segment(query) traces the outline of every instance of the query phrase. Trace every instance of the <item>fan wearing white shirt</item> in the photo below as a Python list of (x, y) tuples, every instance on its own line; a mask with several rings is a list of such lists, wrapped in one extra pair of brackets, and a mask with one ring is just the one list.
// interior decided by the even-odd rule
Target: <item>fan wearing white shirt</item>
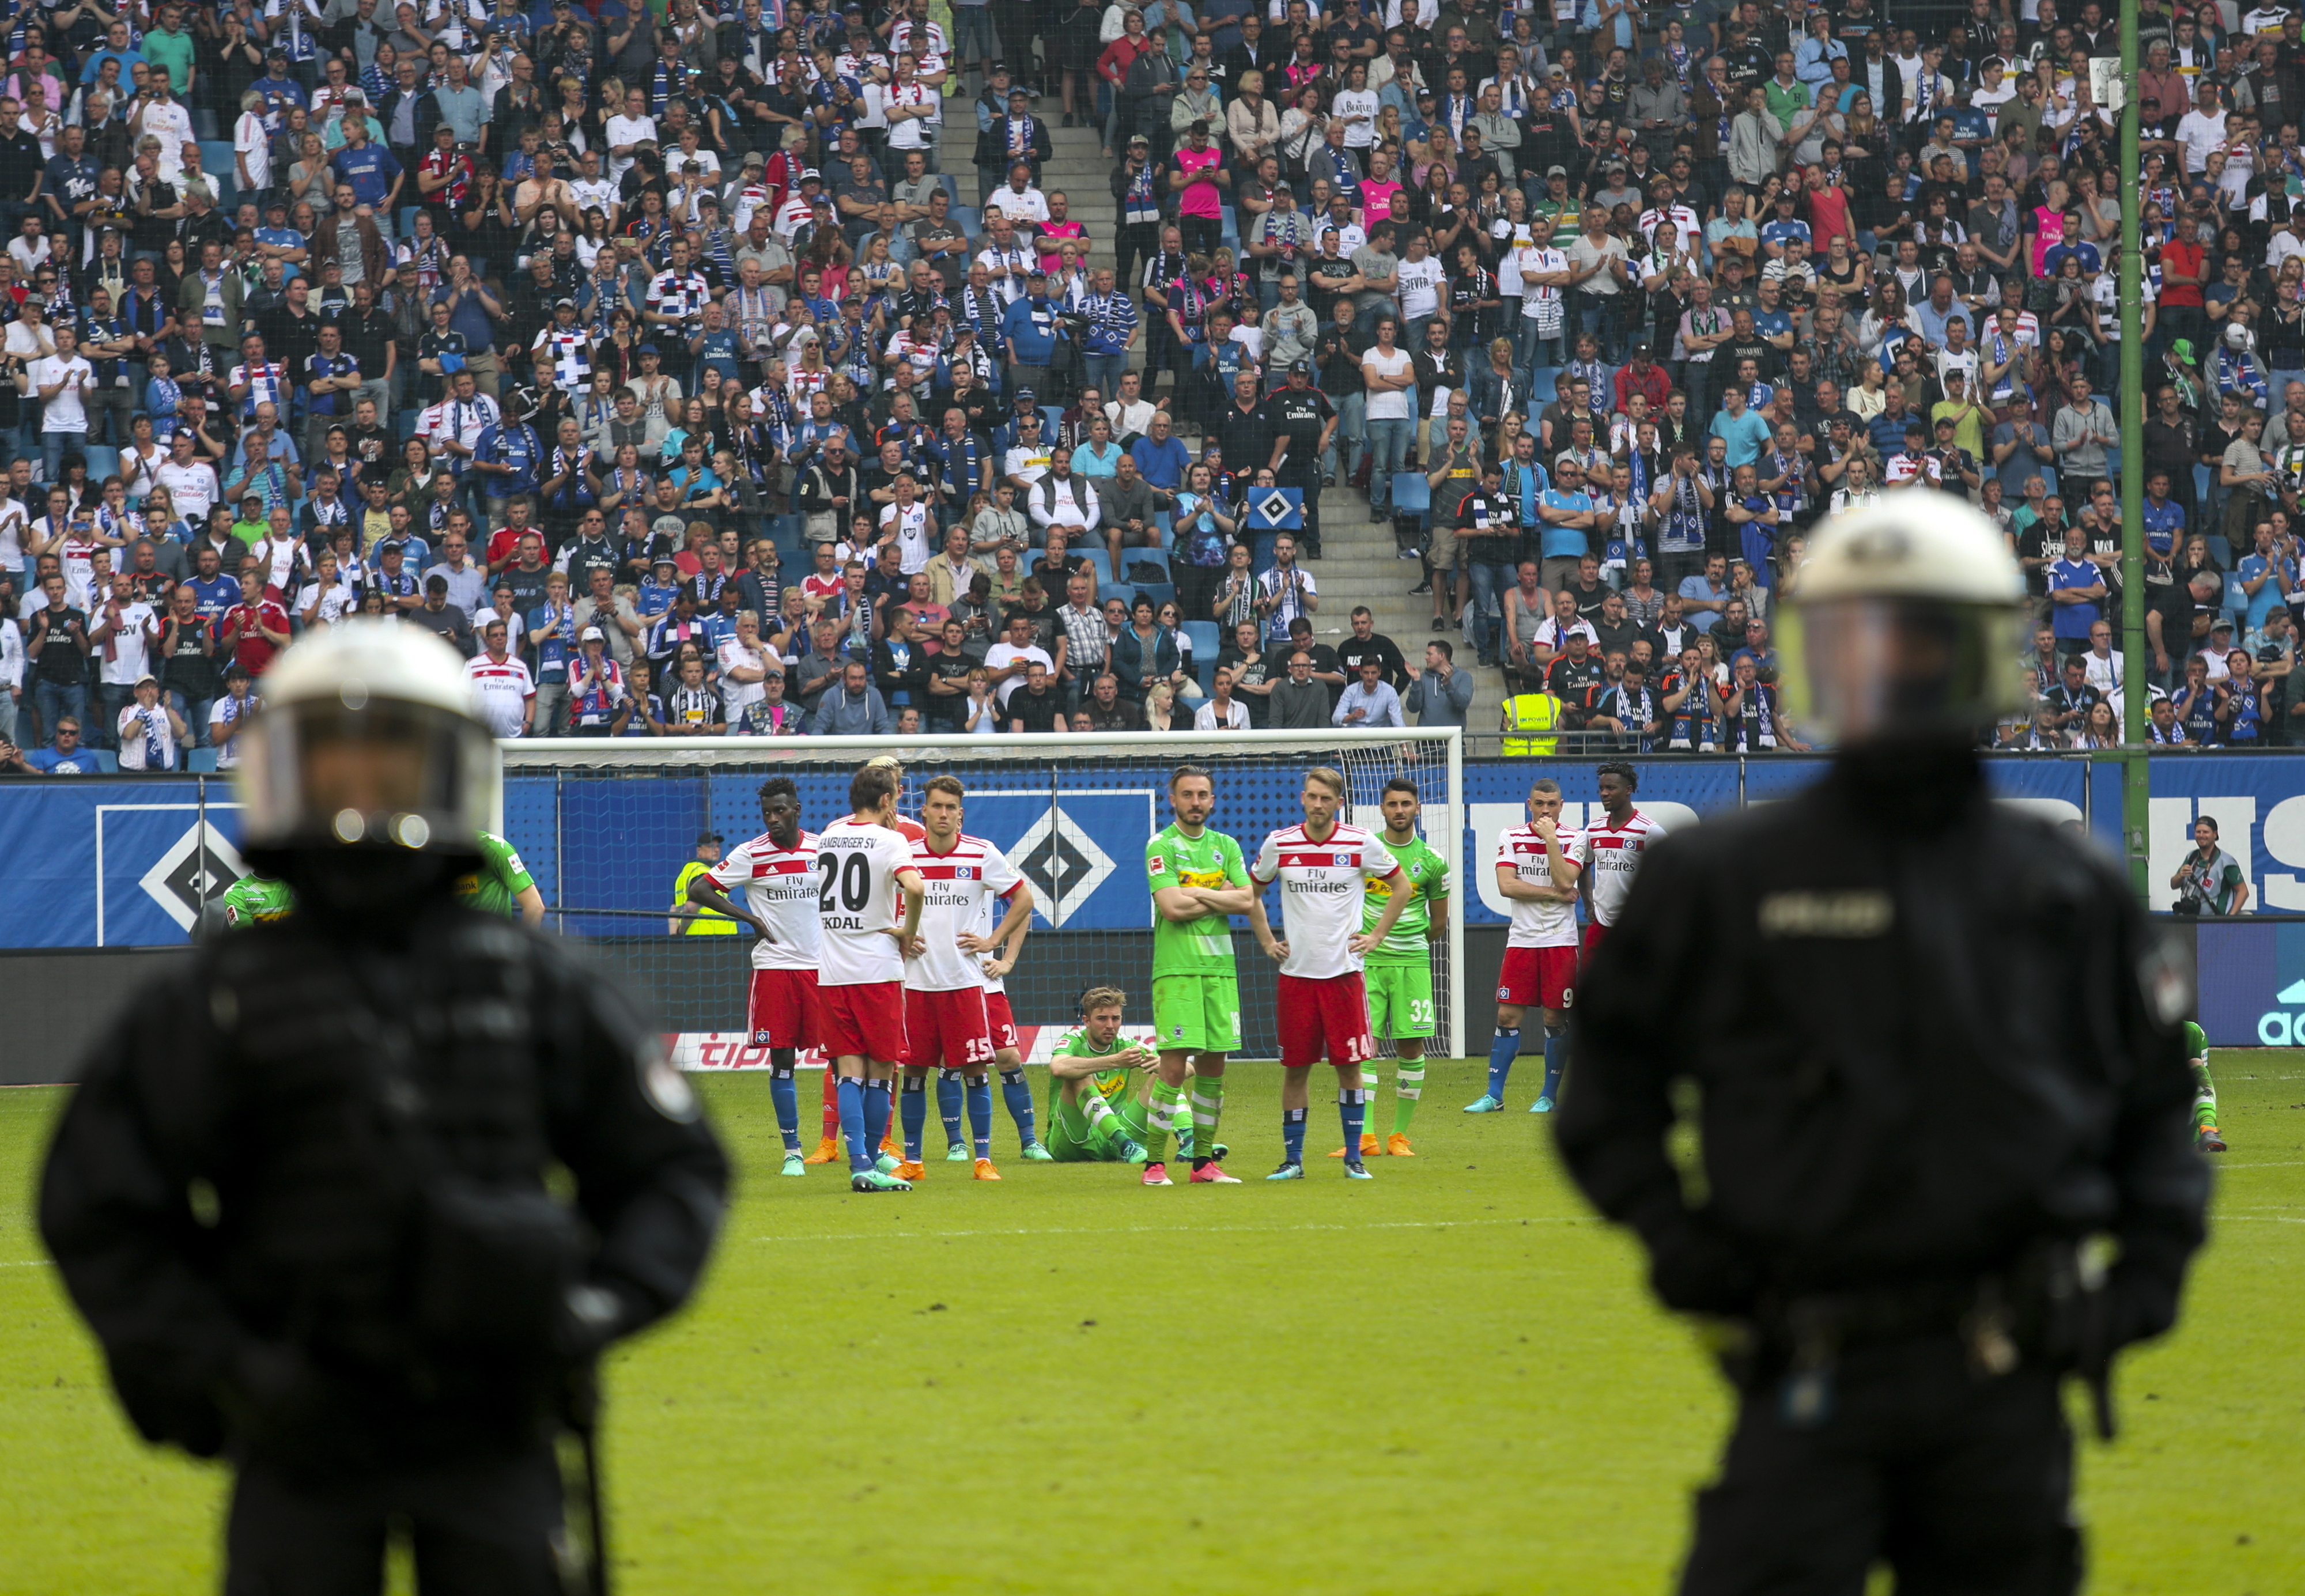
[(1245, 704), (1231, 696), (1235, 677), (1230, 670), (1221, 667), (1213, 675), (1212, 696), (1203, 703), (1195, 713), (1194, 727), (1196, 732), (1244, 731), (1251, 728), (1250, 716)]

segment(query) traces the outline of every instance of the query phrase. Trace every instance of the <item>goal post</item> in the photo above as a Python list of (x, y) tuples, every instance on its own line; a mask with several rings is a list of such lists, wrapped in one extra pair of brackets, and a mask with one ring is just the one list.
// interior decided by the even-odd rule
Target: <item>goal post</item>
[[(1299, 821), (1303, 771), (1327, 765), (1347, 775), (1346, 819), (1380, 832), (1382, 791), (1396, 775), (1416, 782), (1426, 842), (1450, 867), (1450, 914), (1434, 959), (1436, 1056), (1459, 1057), (1467, 1045), (1464, 940), (1466, 823), (1462, 734), (1457, 727), (1374, 731), (1031, 734), (931, 742), (914, 737), (546, 739), (500, 743), (502, 832), (521, 853), (548, 904), (549, 923), (583, 941), (645, 994), (668, 1031), (725, 1038), (741, 1033), (750, 934), (699, 933), (675, 914), (674, 882), (710, 833), (731, 847), (759, 831), (757, 788), (770, 775), (790, 776), (801, 794), (804, 824), (813, 829), (846, 813), (848, 777), (872, 757), (894, 754), (906, 769), (899, 808), (916, 818), (923, 782), (937, 773), (956, 775), (967, 787), (965, 827), (1006, 851), (1033, 886), (1036, 907), (1021, 960), (1006, 984), (1020, 1027), (1041, 1035), (1038, 1057), (1074, 1021), (1080, 990), (1110, 981), (1129, 991), (1131, 1023), (1149, 1023), (1152, 906), (1140, 870), (1144, 843), (1169, 822), (1167, 776), (1179, 763), (1208, 767), (1217, 791), (1212, 827), (1237, 838), (1250, 859), (1271, 831)], [(1274, 968), (1235, 916), (1245, 1057), (1275, 1057)]]

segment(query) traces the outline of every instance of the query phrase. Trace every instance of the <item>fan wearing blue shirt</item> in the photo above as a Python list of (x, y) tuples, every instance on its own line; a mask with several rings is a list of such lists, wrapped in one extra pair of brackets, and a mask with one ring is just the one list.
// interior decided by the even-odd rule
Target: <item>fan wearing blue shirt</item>
[(1769, 422), (1748, 408), (1746, 394), (1733, 385), (1723, 393), (1724, 410), (1715, 414), (1708, 429), (1708, 436), (1722, 438), (1726, 447), (1726, 464), (1732, 470), (1740, 465), (1754, 463), (1773, 438)]
[(2171, 482), (2166, 472), (2156, 471), (2148, 479), (2141, 516), (2149, 555), (2165, 561), (2173, 556), (2176, 541), (2184, 534), (2187, 518), (2183, 506), (2169, 497)]
[(2060, 650), (2071, 653), (2088, 649), (2090, 629), (2099, 618), (2107, 590), (2103, 573), (2097, 565), (2086, 557), (2087, 534), (2078, 524), (2065, 530), (2065, 555), (2047, 567), (2048, 586), (2053, 609), (2054, 635)]

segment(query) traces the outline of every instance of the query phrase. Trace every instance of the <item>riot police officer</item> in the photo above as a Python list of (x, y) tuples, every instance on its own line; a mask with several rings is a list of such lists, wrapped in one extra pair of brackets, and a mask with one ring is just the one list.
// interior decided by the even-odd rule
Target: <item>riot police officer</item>
[[(293, 913), (208, 941), (118, 1016), (95, 1047), (49, 1151), (40, 1221), (69, 1291), (104, 1346), (119, 1399), (145, 1437), (234, 1464), (226, 1593), (378, 1592), (388, 1524), (405, 1524), (424, 1592), (563, 1593), (570, 1574), (555, 1440), (566, 1426), (589, 1435), (591, 1369), (601, 1347), (677, 1308), (697, 1281), (724, 1208), (727, 1165), (685, 1083), (618, 990), (545, 937), (457, 902), (455, 883), (472, 868), (497, 767), (452, 649), (413, 628), (359, 621), (300, 641), (272, 669), (238, 769), (247, 859), (294, 893)], [(574, 1178), (573, 1205), (547, 1188), (555, 1166)]]
[[(1603, 1213), (1637, 1230), (1663, 1303), (1705, 1318), (1740, 1399), (1718, 1481), (1699, 1494), (1683, 1592), (1857, 1592), (1875, 1560), (1893, 1566), (1899, 1591), (2042, 1596), (2076, 1590), (2080, 1574), (2060, 1381), (2073, 1372), (2090, 1382), (2106, 1432), (2105, 1363), (2114, 1351), (2171, 1326), (2187, 1261), (2201, 1241), (2207, 1176), (2191, 1145), (2182, 1023), (2192, 1001), (2186, 967), (2164, 955), (2119, 873), (2083, 841), (1988, 801), (1977, 734), (2012, 701), (2023, 582), (1997, 531), (1960, 501), (1917, 489), (1829, 523), (1815, 542), (1795, 601), (1815, 711), (1841, 749), (1824, 779), (1793, 799), (1715, 819), (1656, 846), (1581, 981), (1571, 1025), (1578, 1067), (1556, 1127), (1568, 1167)], [(1695, 1086), (1703, 1197), (1689, 1196), (1665, 1149), (1677, 1090)]]

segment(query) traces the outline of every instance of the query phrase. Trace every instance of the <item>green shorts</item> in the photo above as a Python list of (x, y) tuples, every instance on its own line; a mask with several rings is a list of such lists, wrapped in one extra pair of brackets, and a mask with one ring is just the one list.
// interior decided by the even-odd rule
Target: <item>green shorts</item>
[(1059, 1096), (1050, 1125), (1044, 1128), (1042, 1142), (1054, 1161), (1064, 1162), (1112, 1161), (1109, 1153), (1101, 1150), (1092, 1136), (1088, 1119), (1076, 1104), (1066, 1104)]
[(1154, 1047), (1162, 1051), (1229, 1053), (1241, 1048), (1238, 982), (1230, 976), (1169, 975), (1155, 978), (1152, 984)]
[(1437, 1030), (1430, 957), (1384, 963), (1371, 959), (1365, 967), (1365, 982), (1372, 1036), (1389, 1040), (1419, 1039), (1433, 1037)]

